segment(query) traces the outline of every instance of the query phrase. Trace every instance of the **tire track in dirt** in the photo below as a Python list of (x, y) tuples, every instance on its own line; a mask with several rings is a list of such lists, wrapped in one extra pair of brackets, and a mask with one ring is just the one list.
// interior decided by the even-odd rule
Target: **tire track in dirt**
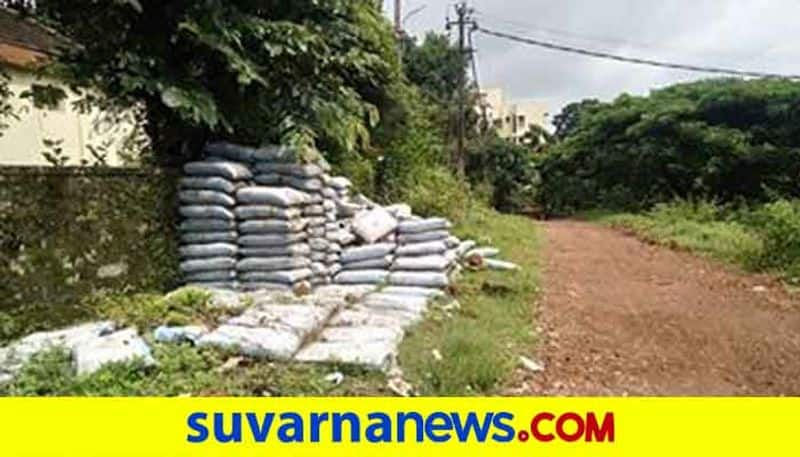
[(632, 236), (600, 226), (576, 221), (553, 221), (541, 223), (545, 235), (543, 281), (544, 292), (540, 309), (541, 342), (538, 356), (546, 368), (538, 374), (517, 370), (507, 394), (534, 395), (800, 395), (800, 298), (789, 295), (780, 283), (766, 276), (744, 274), (693, 255), (643, 243)]

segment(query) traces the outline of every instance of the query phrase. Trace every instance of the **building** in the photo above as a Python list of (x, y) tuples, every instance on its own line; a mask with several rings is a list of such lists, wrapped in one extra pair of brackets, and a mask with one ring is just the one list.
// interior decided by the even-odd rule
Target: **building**
[(500, 137), (509, 139), (519, 144), (523, 142), (524, 136), (530, 130), (531, 126), (538, 126), (545, 129), (548, 124), (548, 107), (544, 103), (536, 101), (510, 101), (506, 99), (502, 89), (498, 88), (485, 89), (481, 94), (483, 106), (478, 109), (485, 110), (487, 120), (496, 130)]
[(56, 33), (28, 18), (22, 18), (14, 11), (0, 7), (0, 73), (7, 77), (6, 82), (12, 94), (8, 101), (15, 116), (2, 119), (2, 124), (9, 124), (0, 131), (0, 166), (39, 166), (52, 164), (42, 153), (54, 148), (45, 146), (46, 142), (57, 147), (64, 165), (76, 166), (92, 164), (98, 162), (97, 156), (102, 156), (105, 163), (111, 166), (129, 165), (130, 160), (125, 159), (124, 144), (131, 136), (135, 130), (133, 122), (111, 122), (98, 111), (82, 113), (73, 107), (73, 103), (81, 97), (68, 91), (69, 96), (54, 107), (35, 107), (31, 99), (19, 97), (22, 93), (29, 90), (32, 83), (63, 87), (61, 83), (55, 79), (37, 76), (36, 70), (41, 68), (66, 41)]

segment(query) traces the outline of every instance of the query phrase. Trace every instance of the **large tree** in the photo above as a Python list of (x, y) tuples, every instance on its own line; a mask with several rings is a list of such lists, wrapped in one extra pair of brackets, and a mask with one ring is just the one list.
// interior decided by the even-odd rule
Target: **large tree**
[(302, 145), (316, 145), (331, 155), (354, 150), (365, 143), (379, 116), (377, 105), (386, 98), (385, 88), (399, 77), (399, 65), (392, 30), (373, 0), (170, 0), (39, 0), (35, 15), (71, 40), (50, 69), (74, 86), (95, 88), (87, 102), (107, 109), (142, 106), (144, 124), (155, 151), (169, 161), (181, 161), (195, 153), (203, 142), (212, 139), (227, 139), (255, 145), (279, 141)]

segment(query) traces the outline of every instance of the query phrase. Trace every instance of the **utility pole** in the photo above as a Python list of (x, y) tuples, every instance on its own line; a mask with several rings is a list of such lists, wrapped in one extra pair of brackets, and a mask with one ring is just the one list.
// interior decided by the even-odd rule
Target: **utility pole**
[[(465, 140), (466, 128), (465, 113), (466, 91), (466, 65), (459, 74), (458, 89), (457, 149), (454, 159), (454, 164), (459, 175), (463, 177), (465, 174)], [(465, 64), (468, 58), (471, 58), (472, 49), (466, 47), (466, 41), (467, 25), (471, 26), (473, 29), (477, 27), (477, 23), (472, 16), (475, 10), (467, 6), (466, 2), (462, 2), (454, 6), (458, 18), (454, 21), (447, 20), (446, 27), (449, 31), (452, 26), (458, 26), (459, 39), (458, 40), (460, 54), (465, 57)]]
[(398, 37), (402, 37), (403, 26), (402, 21), (402, 0), (395, 0), (394, 12), (394, 16), (395, 30)]

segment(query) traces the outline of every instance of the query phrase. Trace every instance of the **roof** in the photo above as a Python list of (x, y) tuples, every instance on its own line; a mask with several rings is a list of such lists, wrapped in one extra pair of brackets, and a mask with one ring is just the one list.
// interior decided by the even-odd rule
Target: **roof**
[(62, 37), (52, 30), (38, 23), (31, 18), (23, 16), (12, 10), (0, 7), (0, 62), (16, 66), (25, 67), (35, 65), (50, 56), (54, 55), (58, 49), (65, 41)]

